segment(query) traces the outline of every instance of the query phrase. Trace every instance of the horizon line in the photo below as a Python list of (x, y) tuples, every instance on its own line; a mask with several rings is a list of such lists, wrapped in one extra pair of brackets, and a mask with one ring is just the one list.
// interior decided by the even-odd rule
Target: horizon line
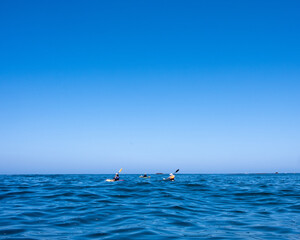
[[(256, 174), (254, 175), (272, 174), (276, 174), (274, 175), (281, 174), (300, 174), (300, 172), (250, 172), (248, 173), (176, 173), (176, 175), (180, 174), (181, 175), (241, 175), (239, 174), (246, 175), (251, 175)], [(114, 173), (0, 173), (0, 176), (7, 175), (105, 175), (116, 174)], [(169, 173), (147, 173), (147, 175), (169, 175)], [(123, 173), (119, 175), (137, 175), (142, 174), (144, 173)]]

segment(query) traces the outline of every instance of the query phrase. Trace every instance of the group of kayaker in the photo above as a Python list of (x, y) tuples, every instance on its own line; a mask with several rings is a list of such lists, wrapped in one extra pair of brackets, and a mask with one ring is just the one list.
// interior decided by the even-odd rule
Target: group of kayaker
[[(120, 179), (119, 173), (122, 171), (122, 167), (119, 171), (119, 172), (116, 173), (113, 179), (107, 179), (106, 181), (110, 182), (119, 181)], [(174, 181), (175, 179), (175, 175), (172, 173), (171, 172), (168, 178), (163, 178), (163, 180), (165, 180)], [(150, 178), (150, 176), (149, 176), (145, 173), (145, 174), (139, 177), (143, 178)], [(178, 169), (174, 172), (176, 173), (180, 170)]]

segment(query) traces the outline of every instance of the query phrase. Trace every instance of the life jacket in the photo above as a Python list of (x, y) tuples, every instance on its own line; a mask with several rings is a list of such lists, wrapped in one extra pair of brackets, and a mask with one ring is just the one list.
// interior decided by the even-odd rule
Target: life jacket
[(174, 180), (175, 178), (174, 174), (173, 176), (172, 174), (170, 177), (170, 180)]

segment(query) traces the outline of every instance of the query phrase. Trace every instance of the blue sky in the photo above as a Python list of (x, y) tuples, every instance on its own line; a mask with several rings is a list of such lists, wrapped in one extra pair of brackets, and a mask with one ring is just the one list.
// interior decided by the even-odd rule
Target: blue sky
[(1, 1), (0, 9), (0, 173), (111, 173), (123, 167), (124, 173), (157, 172), (170, 172), (178, 168), (187, 173), (282, 172), (300, 172), (300, 30), (300, 1), (62, 1)]

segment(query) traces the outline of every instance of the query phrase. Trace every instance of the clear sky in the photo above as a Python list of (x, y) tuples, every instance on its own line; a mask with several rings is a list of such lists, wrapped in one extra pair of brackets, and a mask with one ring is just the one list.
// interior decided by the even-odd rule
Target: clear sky
[(300, 1), (213, 1), (162, 1), (123, 1), (17, 1), (0, 1), (0, 173), (112, 173), (123, 167), (123, 173), (140, 173), (171, 172), (180, 167), (182, 173), (294, 172), (300, 171)]

